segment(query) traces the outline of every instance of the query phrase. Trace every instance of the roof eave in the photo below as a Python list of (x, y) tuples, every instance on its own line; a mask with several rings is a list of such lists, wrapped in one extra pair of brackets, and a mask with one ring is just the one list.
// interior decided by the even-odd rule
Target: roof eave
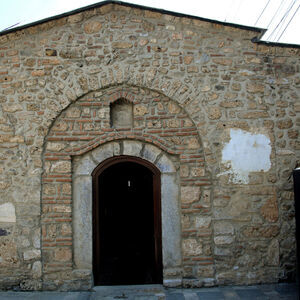
[(7, 30), (0, 31), (0, 36), (1, 36), (21, 30), (37, 25), (43, 24), (44, 23), (73, 15), (88, 10), (101, 7), (110, 4), (117, 4), (123, 6), (146, 10), (174, 16), (193, 19), (211, 23), (223, 25), (223, 26), (237, 28), (243, 30), (251, 31), (259, 33), (259, 37), (252, 38), (252, 42), (255, 43), (264, 44), (272, 46), (289, 47), (295, 47), (299, 49), (300, 45), (294, 44), (275, 43), (271, 42), (263, 41), (259, 38), (266, 32), (266, 29), (256, 27), (248, 26), (232, 23), (228, 23), (196, 16), (189, 15), (162, 9), (135, 4), (114, 0), (105, 0), (107, 1), (102, 1), (70, 11), (43, 19), (23, 25), (11, 28)]

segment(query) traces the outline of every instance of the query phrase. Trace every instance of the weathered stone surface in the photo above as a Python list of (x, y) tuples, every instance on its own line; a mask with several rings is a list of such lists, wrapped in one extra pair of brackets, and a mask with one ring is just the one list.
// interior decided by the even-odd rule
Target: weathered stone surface
[(214, 223), (214, 231), (215, 235), (233, 235), (234, 233), (234, 228), (232, 223), (228, 221), (218, 221)]
[(183, 254), (189, 256), (194, 256), (201, 255), (202, 253), (202, 247), (201, 243), (197, 242), (197, 240), (195, 239), (185, 239), (187, 240), (183, 240), (183, 246), (182, 244), (183, 250)]
[(202, 228), (206, 229), (210, 227), (212, 219), (210, 218), (212, 217), (203, 217), (197, 216), (195, 220), (195, 227), (199, 229), (204, 229)]
[(17, 104), (12, 103), (8, 104), (3, 104), (2, 107), (3, 111), (6, 112), (14, 113), (15, 112), (24, 110), (23, 109), (23, 108), (21, 104)]
[(133, 112), (132, 103), (118, 102), (119, 103), (114, 103), (111, 107), (110, 111), (111, 119), (111, 123), (112, 127), (116, 128), (120, 128), (125, 127), (125, 128), (132, 127), (133, 123)]
[(273, 225), (269, 226), (262, 226), (264, 227), (256, 226), (250, 226), (246, 227), (243, 231), (243, 233), (246, 237), (257, 238), (268, 238), (275, 237), (278, 235), (279, 231), (279, 227), (276, 225)]
[(93, 157), (95, 161), (99, 162), (99, 163), (106, 159), (120, 154), (120, 145), (117, 143), (108, 143), (103, 146), (95, 149), (94, 149), (92, 153), (92, 157)]
[(176, 103), (170, 102), (169, 102), (168, 106), (168, 110), (170, 114), (175, 114), (179, 113), (181, 109), (180, 108)]
[(205, 169), (203, 168), (197, 167), (195, 167), (191, 169), (191, 175), (194, 177), (201, 177), (205, 175)]
[(179, 198), (179, 189), (176, 183), (176, 176), (171, 173), (166, 174), (162, 174), (161, 179), (161, 195), (162, 217), (162, 238), (163, 244), (162, 248), (163, 252), (163, 263), (166, 268), (176, 268), (181, 266), (182, 260), (182, 254), (180, 250), (181, 246), (181, 232), (180, 223)]
[(121, 49), (132, 48), (132, 44), (127, 42), (114, 42), (113, 44), (112, 42), (112, 47), (117, 49)]
[(171, 173), (176, 172), (175, 166), (174, 165), (170, 159), (165, 155), (162, 155), (156, 163), (156, 165), (161, 172), (164, 173)]
[(217, 256), (228, 256), (232, 255), (232, 253), (231, 249), (218, 247), (215, 247), (214, 250), (214, 254)]
[(40, 234), (40, 230), (38, 229), (36, 230), (35, 230), (34, 234), (32, 240), (33, 238), (32, 242), (33, 246), (38, 249), (40, 248), (40, 238), (41, 238)]
[(187, 204), (192, 203), (194, 202), (199, 201), (200, 195), (200, 187), (192, 186), (182, 186), (181, 189), (181, 202)]
[(65, 147), (66, 146), (62, 143), (52, 142), (48, 142), (50, 143), (47, 143), (46, 149), (50, 151), (57, 152), (63, 150)]
[(13, 241), (11, 237), (7, 237), (3, 236), (4, 237), (0, 237), (0, 267), (8, 267), (17, 266), (19, 262), (16, 243)]
[(196, 149), (200, 148), (200, 146), (197, 138), (189, 138), (187, 141), (188, 150), (189, 149)]
[(148, 113), (148, 108), (144, 105), (134, 105), (134, 115), (137, 116), (142, 116)]
[(90, 34), (94, 33), (99, 32), (102, 27), (102, 24), (100, 22), (96, 21), (89, 21), (84, 24), (84, 29), (85, 33)]
[(52, 164), (50, 171), (54, 173), (70, 173), (71, 171), (71, 162), (69, 161), (60, 161)]
[(221, 110), (217, 107), (209, 107), (208, 110), (208, 117), (213, 120), (220, 119), (222, 115)]
[(90, 175), (97, 165), (97, 163), (92, 159), (91, 155), (88, 154), (83, 157), (78, 157), (74, 159), (74, 165), (73, 169), (75, 174), (78, 175)]
[(58, 261), (70, 261), (72, 257), (72, 252), (70, 248), (58, 248), (56, 249), (55, 250), (54, 255), (54, 259)]
[(41, 261), (35, 261), (32, 266), (33, 278), (38, 279), (36, 278), (40, 278), (42, 274), (42, 266)]
[(132, 141), (124, 141), (123, 144), (123, 154), (126, 155), (135, 156), (140, 157), (141, 156), (142, 144), (138, 142)]
[(250, 93), (263, 93), (265, 88), (263, 84), (254, 83), (251, 83), (247, 84), (247, 91)]
[(278, 218), (279, 215), (277, 202), (276, 195), (272, 196), (274, 197), (269, 198), (266, 202), (261, 208), (261, 212), (262, 216), (268, 221), (271, 222), (275, 222), (279, 219)]
[(291, 119), (288, 119), (284, 120), (280, 120), (276, 123), (278, 128), (281, 129), (287, 129), (292, 127), (293, 125), (293, 123)]
[(146, 144), (143, 151), (142, 156), (145, 159), (151, 162), (155, 162), (155, 161), (160, 153), (161, 153), (161, 150), (158, 148), (152, 145), (148, 144)]
[(181, 165), (180, 172), (180, 176), (183, 177), (188, 177), (189, 175), (189, 167), (187, 165), (183, 165), (182, 167)]
[(80, 117), (81, 113), (81, 110), (77, 107), (70, 107), (66, 112), (66, 117), (69, 118), (76, 118)]
[(279, 264), (279, 258), (280, 252), (279, 243), (277, 239), (273, 239), (271, 243), (269, 245), (267, 252), (267, 264), (271, 266), (278, 266)]
[[(91, 268), (92, 264), (92, 197), (92, 177), (88, 175), (89, 176), (79, 176), (75, 178), (73, 187), (74, 201), (74, 261), (77, 268), (83, 269), (87, 269)], [(69, 235), (72, 231), (70, 226), (66, 224), (62, 228), (62, 235)]]
[(41, 256), (41, 251), (36, 249), (31, 249), (33, 250), (28, 250), (23, 253), (23, 256), (24, 260), (30, 260), (38, 258), (42, 257)]
[(10, 222), (15, 223), (16, 221), (15, 206), (11, 203), (5, 203), (0, 205), (0, 222), (8, 223)]
[(216, 236), (214, 239), (215, 244), (218, 245), (227, 245), (231, 244), (234, 240), (235, 239), (231, 236)]
[(229, 210), (228, 212), (230, 216), (241, 219), (241, 218), (243, 215), (247, 218), (251, 206), (250, 204), (249, 197), (241, 192), (237, 192), (232, 195), (228, 206)]

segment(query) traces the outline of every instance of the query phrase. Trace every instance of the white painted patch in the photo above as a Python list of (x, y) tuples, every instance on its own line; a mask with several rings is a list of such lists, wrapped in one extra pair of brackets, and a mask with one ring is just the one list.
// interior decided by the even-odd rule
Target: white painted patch
[(16, 222), (15, 208), (13, 204), (11, 203), (5, 203), (1, 205), (0, 206), (0, 222), (8, 222), (6, 223), (12, 222)]
[(269, 170), (271, 166), (270, 156), (271, 154), (271, 146), (269, 137), (263, 134), (256, 134), (238, 129), (230, 129), (230, 140), (223, 149), (222, 154), (222, 162), (230, 169), (218, 175), (231, 174), (230, 179), (232, 183), (243, 184), (247, 184), (249, 181), (249, 172), (265, 172)]

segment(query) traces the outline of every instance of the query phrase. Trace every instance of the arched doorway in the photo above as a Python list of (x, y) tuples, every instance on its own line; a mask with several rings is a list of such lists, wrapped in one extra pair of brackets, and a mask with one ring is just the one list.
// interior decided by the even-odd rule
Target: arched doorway
[(93, 269), (95, 285), (149, 284), (154, 283), (162, 283), (161, 213), (160, 192), (160, 171), (152, 164), (140, 158), (129, 156), (119, 156), (105, 160), (92, 172), (93, 180)]

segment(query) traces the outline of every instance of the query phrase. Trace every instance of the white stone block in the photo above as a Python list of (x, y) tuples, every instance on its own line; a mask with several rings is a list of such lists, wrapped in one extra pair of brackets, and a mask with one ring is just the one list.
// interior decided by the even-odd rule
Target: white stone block
[(0, 206), (0, 222), (9, 223), (15, 223), (16, 221), (15, 206), (11, 203), (5, 203), (1, 205)]

